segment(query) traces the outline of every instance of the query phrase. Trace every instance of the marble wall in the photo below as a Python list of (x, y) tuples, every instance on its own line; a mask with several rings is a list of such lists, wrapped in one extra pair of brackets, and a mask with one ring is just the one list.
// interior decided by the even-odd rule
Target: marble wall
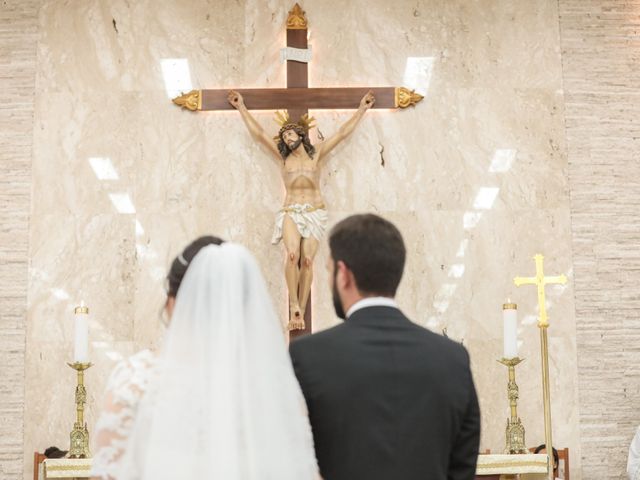
[(566, 111), (566, 120), (571, 196), (577, 329), (580, 430), (585, 478), (612, 479), (624, 478), (629, 444), (640, 421), (638, 406), (640, 395), (640, 262), (640, 161), (640, 100), (640, 1), (603, 1), (559, 0)]
[(16, 479), (22, 477), (23, 465), (23, 448), (25, 385), (25, 319), (27, 308), (29, 249), (29, 210), (34, 121), (34, 86), (36, 74), (36, 47), (38, 36), (38, 14), (39, 0), (7, 0), (0, 7), (0, 162), (2, 174), (0, 178), (0, 479)]
[[(29, 239), (30, 272), (28, 285), (26, 322), (24, 458), (52, 444), (65, 447), (73, 420), (73, 371), (64, 365), (72, 356), (72, 309), (82, 298), (91, 308), (92, 367), (86, 375), (90, 401), (87, 421), (93, 422), (108, 373), (116, 361), (158, 340), (161, 330), (158, 312), (163, 302), (162, 280), (171, 258), (194, 236), (212, 232), (247, 245), (256, 255), (284, 318), (285, 300), (281, 249), (269, 245), (274, 212), (281, 203), (283, 191), (278, 172), (264, 151), (252, 143), (236, 112), (194, 114), (179, 110), (168, 101), (177, 89), (285, 86), (285, 69), (278, 57), (284, 42), (284, 20), (291, 3), (280, 1), (102, 1), (64, 2), (48, 0), (39, 11)], [(518, 367), (521, 417), (526, 427), (528, 446), (544, 442), (535, 290), (531, 287), (514, 288), (513, 276), (534, 274), (533, 254), (544, 253), (548, 274), (566, 273), (570, 283), (548, 288), (554, 442), (571, 450), (573, 479), (581, 479), (581, 441), (578, 372), (574, 263), (579, 237), (572, 236), (572, 218), (562, 62), (558, 2), (416, 0), (391, 3), (385, 0), (343, 2), (306, 0), (314, 58), (309, 70), (311, 86), (406, 85), (425, 93), (425, 99), (415, 110), (369, 112), (354, 136), (332, 154), (321, 181), (332, 224), (352, 212), (375, 211), (395, 222), (405, 235), (410, 261), (397, 299), (407, 314), (420, 324), (464, 342), (470, 351), (483, 415), (482, 449), (502, 450), (507, 412), (506, 369), (495, 361), (502, 355), (501, 304), (509, 297), (519, 304), (520, 355), (527, 360)], [(320, 248), (314, 294), (315, 329), (335, 324), (323, 265), (328, 253), (325, 245)], [(350, 112), (313, 112), (324, 137), (333, 134)], [(256, 114), (264, 128), (275, 129), (271, 112)], [(23, 478), (32, 474), (27, 460)]]

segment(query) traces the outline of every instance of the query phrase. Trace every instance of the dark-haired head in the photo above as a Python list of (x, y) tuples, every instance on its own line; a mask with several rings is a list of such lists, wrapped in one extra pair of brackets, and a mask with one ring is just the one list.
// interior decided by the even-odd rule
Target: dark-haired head
[(329, 244), (333, 268), (334, 281), (333, 286), (335, 304), (337, 294), (336, 277), (340, 261), (352, 275), (359, 295), (363, 297), (379, 296), (394, 297), (403, 274), (406, 255), (405, 245), (398, 229), (390, 222), (376, 215), (370, 214), (362, 214), (348, 217), (335, 225), (330, 234)]
[(189, 244), (172, 262), (167, 278), (167, 296), (170, 298), (175, 298), (188, 267), (192, 260), (203, 247), (210, 245), (221, 245), (224, 241), (216, 236), (202, 236)]
[(64, 458), (68, 452), (69, 451), (64, 451), (55, 446), (52, 446), (47, 448), (44, 452), (44, 456), (47, 458), (57, 459), (58, 458)]
[[(302, 126), (295, 124), (288, 124), (281, 129), (278, 134), (279, 140), (277, 147), (280, 154), (284, 160), (301, 144), (302, 144), (309, 157), (313, 158), (315, 151), (315, 147), (312, 145), (307, 132)], [(293, 131), (298, 135), (298, 141), (292, 145), (288, 144), (284, 137), (285, 132), (290, 132)]]
[[(553, 468), (554, 471), (557, 471), (559, 466), (559, 456), (558, 452), (555, 447), (552, 447), (554, 465)], [(546, 448), (546, 444), (541, 444), (534, 449), (534, 453), (547, 453)]]

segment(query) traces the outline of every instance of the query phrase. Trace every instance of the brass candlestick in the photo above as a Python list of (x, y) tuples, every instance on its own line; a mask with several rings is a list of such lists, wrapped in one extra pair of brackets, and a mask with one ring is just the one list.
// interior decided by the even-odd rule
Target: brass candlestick
[(91, 458), (89, 446), (89, 434), (86, 423), (84, 421), (84, 405), (86, 402), (86, 390), (84, 384), (84, 371), (91, 367), (92, 363), (85, 363), (75, 362), (74, 364), (68, 363), (70, 367), (77, 371), (77, 384), (75, 393), (76, 413), (76, 421), (70, 435), (70, 449), (67, 456), (70, 458)]
[(528, 453), (525, 444), (525, 429), (517, 413), (517, 402), (519, 395), (519, 389), (515, 380), (515, 366), (524, 361), (518, 357), (509, 359), (503, 358), (497, 361), (508, 367), (508, 397), (510, 405), (510, 417), (507, 421), (506, 432), (506, 442), (505, 453), (510, 454), (517, 454)]

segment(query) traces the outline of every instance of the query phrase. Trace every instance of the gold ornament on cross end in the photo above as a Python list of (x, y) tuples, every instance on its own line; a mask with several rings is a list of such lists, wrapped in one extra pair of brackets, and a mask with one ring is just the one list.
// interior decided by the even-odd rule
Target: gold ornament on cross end
[(307, 21), (305, 13), (297, 2), (291, 11), (289, 11), (287, 21), (286, 28), (290, 30), (300, 30), (307, 29)]
[[(552, 438), (552, 430), (550, 404), (549, 368), (548, 355), (548, 337), (547, 332), (549, 325), (545, 299), (545, 286), (549, 284), (564, 284), (568, 281), (565, 275), (553, 276), (546, 277), (544, 274), (543, 262), (544, 258), (542, 254), (536, 254), (534, 257), (536, 268), (536, 277), (515, 277), (514, 282), (516, 286), (529, 285), (535, 285), (537, 288), (537, 292), (539, 315), (538, 325), (540, 333), (541, 356), (542, 370), (543, 398), (545, 429), (545, 443), (547, 452), (552, 452), (553, 445)], [(553, 456), (548, 453), (548, 470), (547, 474), (549, 480), (553, 480)]]
[(410, 106), (414, 106), (421, 101), (424, 97), (413, 90), (410, 90), (404, 87), (396, 87), (395, 92), (395, 104), (396, 108), (406, 108)]
[(200, 90), (193, 90), (172, 99), (173, 103), (181, 107), (192, 111), (201, 110), (202, 106), (202, 96)]
[(76, 421), (70, 435), (70, 449), (67, 456), (70, 458), (90, 458), (91, 456), (89, 445), (89, 434), (86, 423), (84, 420), (84, 406), (87, 400), (86, 390), (84, 384), (84, 371), (91, 367), (92, 363), (84, 363), (76, 362), (67, 364), (77, 372), (77, 384), (75, 393), (76, 413)]

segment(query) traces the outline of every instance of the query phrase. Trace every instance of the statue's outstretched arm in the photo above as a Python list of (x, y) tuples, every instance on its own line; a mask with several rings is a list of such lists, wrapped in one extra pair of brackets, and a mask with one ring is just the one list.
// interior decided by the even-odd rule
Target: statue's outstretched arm
[(269, 152), (275, 156), (279, 163), (282, 159), (282, 158), (273, 139), (267, 135), (262, 127), (249, 112), (245, 105), (242, 97), (239, 92), (231, 90), (228, 95), (228, 100), (231, 105), (239, 111), (246, 126), (252, 137), (259, 143), (265, 146)]
[(323, 157), (339, 144), (343, 140), (347, 138), (355, 129), (367, 110), (373, 106), (375, 102), (375, 98), (372, 92), (370, 91), (361, 99), (359, 107), (355, 114), (346, 122), (341, 126), (336, 134), (319, 145), (319, 152)]

